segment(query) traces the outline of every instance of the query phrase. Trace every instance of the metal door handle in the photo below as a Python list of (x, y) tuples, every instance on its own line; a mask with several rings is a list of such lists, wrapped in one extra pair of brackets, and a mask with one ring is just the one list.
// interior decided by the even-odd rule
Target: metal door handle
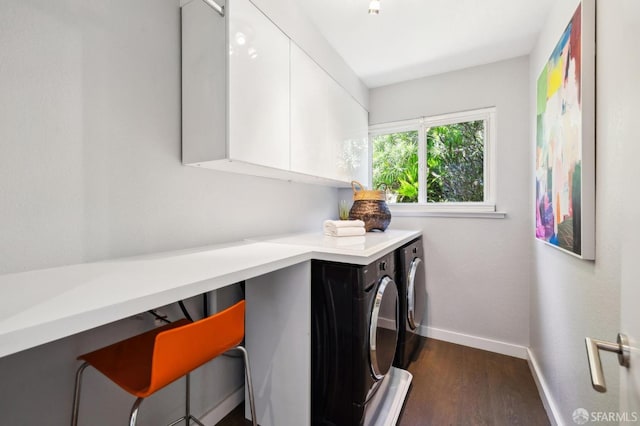
[(220, 16), (224, 17), (225, 15), (225, 7), (219, 4), (212, 0), (203, 0), (203, 2), (216, 11)]
[(618, 354), (618, 361), (621, 366), (629, 368), (630, 352), (627, 335), (619, 333), (617, 337), (617, 343), (613, 343), (587, 337), (585, 340), (592, 384), (595, 390), (602, 393), (606, 392), (606, 386), (599, 354), (599, 350), (603, 350), (616, 353)]

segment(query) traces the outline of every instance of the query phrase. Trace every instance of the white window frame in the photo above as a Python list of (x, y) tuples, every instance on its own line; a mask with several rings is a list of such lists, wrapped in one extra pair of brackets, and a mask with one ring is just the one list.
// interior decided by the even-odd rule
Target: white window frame
[[(442, 216), (504, 217), (505, 213), (496, 213), (496, 177), (497, 120), (496, 107), (489, 107), (475, 110), (465, 111), (373, 125), (369, 127), (369, 150), (370, 154), (369, 165), (369, 180), (373, 183), (373, 137), (380, 135), (394, 133), (410, 131), (418, 131), (419, 185), (418, 203), (388, 203), (393, 214), (401, 216)], [(477, 120), (485, 120), (484, 157), (484, 202), (427, 202), (426, 185), (427, 168), (426, 159), (426, 133), (430, 127), (446, 125)]]

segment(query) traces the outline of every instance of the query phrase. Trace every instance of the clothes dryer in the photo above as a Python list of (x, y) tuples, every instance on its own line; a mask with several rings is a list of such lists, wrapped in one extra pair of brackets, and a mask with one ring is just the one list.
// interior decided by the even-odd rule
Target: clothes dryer
[(313, 425), (363, 425), (366, 410), (371, 409), (370, 401), (392, 365), (395, 356), (398, 336), (398, 327), (388, 328), (388, 320), (383, 328), (379, 316), (380, 306), (385, 303), (398, 305), (398, 295), (395, 283), (395, 253), (391, 253), (366, 266), (322, 261), (312, 261), (312, 339), (311, 416)]
[(407, 369), (411, 363), (418, 356), (424, 340), (420, 335), (420, 326), (426, 324), (427, 296), (426, 279), (423, 244), (422, 238), (418, 238), (397, 250), (398, 270), (397, 282), (398, 286), (400, 313), (399, 340), (393, 365), (398, 368)]

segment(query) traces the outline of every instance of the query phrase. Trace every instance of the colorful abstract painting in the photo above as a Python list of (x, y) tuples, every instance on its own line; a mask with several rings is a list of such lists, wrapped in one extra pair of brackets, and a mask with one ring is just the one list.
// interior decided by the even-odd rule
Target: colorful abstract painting
[[(550, 244), (582, 257), (584, 253), (583, 234), (585, 230), (583, 226), (584, 207), (582, 199), (586, 184), (593, 190), (592, 178), (585, 182), (585, 171), (583, 167), (584, 142), (585, 136), (594, 137), (584, 133), (585, 124), (583, 88), (583, 57), (582, 4), (580, 4), (567, 25), (537, 81), (536, 183), (536, 237)], [(587, 148), (594, 145), (586, 143)], [(593, 258), (590, 252), (587, 258)]]

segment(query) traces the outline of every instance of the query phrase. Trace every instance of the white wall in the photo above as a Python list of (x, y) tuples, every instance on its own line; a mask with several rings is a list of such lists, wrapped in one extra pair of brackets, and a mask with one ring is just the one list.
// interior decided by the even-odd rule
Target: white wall
[[(534, 240), (532, 230), (530, 234), (533, 246), (533, 279), (531, 289), (531, 351), (540, 368), (540, 374), (547, 387), (547, 395), (559, 421), (572, 425), (572, 411), (581, 407), (591, 411), (618, 411), (619, 368), (614, 356), (602, 355), (608, 392), (600, 395), (591, 388), (584, 341), (587, 336), (614, 341), (619, 328), (620, 302), (620, 237), (621, 233), (618, 207), (627, 195), (637, 193), (636, 183), (623, 180), (624, 149), (616, 129), (632, 123), (622, 122), (618, 109), (621, 100), (633, 102), (628, 86), (638, 81), (621, 81), (616, 69), (617, 57), (625, 54), (625, 49), (634, 49), (636, 41), (626, 40), (618, 32), (618, 21), (620, 17), (622, 0), (609, 0), (597, 2), (597, 71), (596, 164), (596, 261), (592, 262), (579, 260)], [(578, 0), (563, 0), (556, 3), (530, 57), (529, 97), (531, 110), (535, 112), (536, 82), (542, 68), (578, 4)], [(535, 117), (531, 114), (531, 157), (535, 156)], [(534, 219), (532, 215), (529, 229), (533, 230)], [(529, 181), (535, 181), (532, 174)]]
[[(0, 2), (0, 270), (0, 274), (197, 246), (276, 233), (319, 228), (322, 219), (336, 214), (336, 189), (230, 174), (182, 166), (180, 156), (180, 25), (178, 0), (7, 0)], [(48, 425), (69, 424), (76, 355), (150, 327), (151, 320), (126, 320), (0, 359), (0, 411), (3, 424)], [(90, 373), (81, 415), (91, 425), (124, 424), (132, 398)], [(224, 358), (194, 378), (194, 412), (199, 415), (233, 392), (242, 382), (241, 364)], [(177, 385), (142, 405), (142, 424), (160, 424), (170, 416), (180, 414), (182, 386)], [(209, 383), (200, 383), (205, 374)]]
[[(493, 106), (497, 107), (497, 209), (508, 213), (505, 219), (438, 218), (430, 217), (392, 217), (391, 227), (421, 229), (424, 235), (428, 293), (429, 300), (427, 325), (433, 337), (472, 344), (524, 357), (524, 348), (529, 344), (529, 295), (530, 265), (529, 222), (530, 192), (528, 98), (528, 58), (523, 57), (515, 59), (373, 89), (370, 92), (370, 125), (399, 120)], [(483, 342), (477, 338), (501, 342), (497, 345), (492, 342)], [(458, 334), (474, 336), (471, 341)]]

